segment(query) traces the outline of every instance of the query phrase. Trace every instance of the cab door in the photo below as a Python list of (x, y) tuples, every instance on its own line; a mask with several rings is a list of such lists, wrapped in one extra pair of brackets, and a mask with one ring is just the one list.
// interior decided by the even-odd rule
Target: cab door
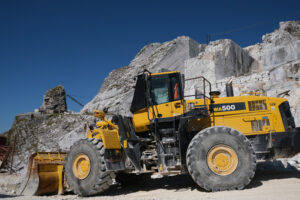
[(168, 74), (164, 74), (162, 75), (155, 75), (151, 76), (150, 81), (150, 93), (151, 99), (153, 106), (149, 107), (150, 120), (151, 119), (153, 118), (153, 109), (157, 118), (165, 118), (172, 117), (172, 107), (171, 100), (171, 96), (169, 88), (170, 87), (169, 76)]
[[(154, 75), (151, 77), (150, 90), (150, 94), (153, 105), (153, 108), (156, 115), (156, 117), (163, 118), (168, 118), (183, 114), (183, 102), (181, 85), (180, 78), (180, 74), (178, 73), (171, 73), (173, 74)], [(150, 115), (154, 116), (152, 115), (153, 111), (151, 106), (149, 109)]]
[(172, 74), (170, 77), (170, 83), (171, 85), (170, 90), (172, 103), (171, 101), (172, 110), (171, 108), (172, 116), (175, 116), (182, 115), (184, 111), (183, 102), (183, 91), (182, 84), (180, 80), (180, 76), (177, 76), (180, 74)]

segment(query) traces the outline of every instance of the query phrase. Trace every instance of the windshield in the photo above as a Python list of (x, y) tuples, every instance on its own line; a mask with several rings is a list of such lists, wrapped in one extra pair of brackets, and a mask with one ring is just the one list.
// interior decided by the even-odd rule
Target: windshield
[(155, 105), (165, 103), (170, 101), (169, 98), (169, 93), (168, 84), (169, 86), (168, 80), (168, 76), (166, 75), (162, 75), (160, 76), (152, 76), (151, 79), (151, 96), (152, 100)]

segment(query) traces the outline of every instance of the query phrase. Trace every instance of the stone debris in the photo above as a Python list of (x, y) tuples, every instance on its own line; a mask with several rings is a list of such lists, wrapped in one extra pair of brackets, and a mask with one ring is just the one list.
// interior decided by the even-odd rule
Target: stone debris
[[(16, 192), (21, 183), (21, 176), (22, 175), (18, 174), (0, 173), (0, 195), (4, 193), (7, 194), (13, 195), (17, 193)], [(1, 195), (0, 197), (1, 199)]]
[(47, 91), (43, 99), (43, 103), (40, 109), (39, 110), (40, 112), (49, 114), (58, 113), (62, 113), (66, 111), (67, 111), (66, 97), (66, 93), (63, 86), (59, 85), (59, 86), (53, 88)]
[(31, 113), (16, 115), (14, 123), (12, 127), (6, 134), (10, 137), (17, 135), (16, 146), (16, 151), (14, 157), (13, 167), (13, 171), (16, 172), (25, 173), (28, 160), (30, 155), (36, 152), (65, 152), (69, 150), (70, 146), (80, 139), (85, 138), (85, 131), (84, 127), (86, 122), (93, 120), (91, 116), (76, 114), (69, 113), (59, 114), (49, 114)]
[[(16, 150), (13, 163), (13, 171), (24, 174), (26, 172), (28, 159), (30, 155), (36, 152), (65, 152), (69, 150), (71, 145), (81, 138), (85, 138), (85, 131), (84, 127), (87, 122), (93, 120), (92, 116), (67, 111), (66, 94), (63, 86), (57, 86), (47, 91), (43, 99), (43, 104), (40, 109), (36, 109), (32, 112), (17, 115), (10, 130), (5, 133), (4, 134), (11, 138), (16, 134)], [(9, 163), (11, 158), (9, 156)]]

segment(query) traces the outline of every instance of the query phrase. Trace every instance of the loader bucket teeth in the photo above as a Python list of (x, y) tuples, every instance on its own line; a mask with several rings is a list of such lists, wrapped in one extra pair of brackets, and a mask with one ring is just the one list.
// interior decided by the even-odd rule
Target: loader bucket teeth
[(25, 179), (20, 188), (19, 195), (37, 195), (58, 194), (63, 194), (63, 167), (64, 163), (65, 153), (60, 153), (50, 152), (52, 153), (44, 152), (39, 152), (41, 153), (36, 153), (30, 156), (29, 160), (28, 165), (27, 173)]

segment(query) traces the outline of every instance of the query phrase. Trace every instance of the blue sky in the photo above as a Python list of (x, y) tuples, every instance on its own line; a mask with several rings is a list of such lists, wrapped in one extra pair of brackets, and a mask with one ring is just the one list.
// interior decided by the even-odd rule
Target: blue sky
[[(212, 40), (227, 38), (231, 39), (243, 47), (260, 42), (263, 34), (271, 32), (278, 27), (279, 21), (294, 20), (300, 19), (300, 0), (270, 1), (192, 1), (188, 0), (182, 1), (153, 0), (143, 1), (116, 1), (39, 0), (34, 1), (30, 0), (0, 0), (0, 7), (0, 133), (10, 128), (15, 115), (32, 111), (41, 106), (44, 93), (49, 89), (60, 84), (64, 86), (67, 93), (72, 95), (85, 104), (96, 95), (105, 77), (114, 69), (127, 65), (132, 60), (142, 47), (150, 43), (168, 41), (182, 35), (188, 36), (201, 43), (206, 43), (206, 35), (210, 34)], [(68, 99), (68, 106), (70, 110), (79, 111), (80, 107)], [(223, 34), (215, 34), (221, 32), (228, 32)]]

